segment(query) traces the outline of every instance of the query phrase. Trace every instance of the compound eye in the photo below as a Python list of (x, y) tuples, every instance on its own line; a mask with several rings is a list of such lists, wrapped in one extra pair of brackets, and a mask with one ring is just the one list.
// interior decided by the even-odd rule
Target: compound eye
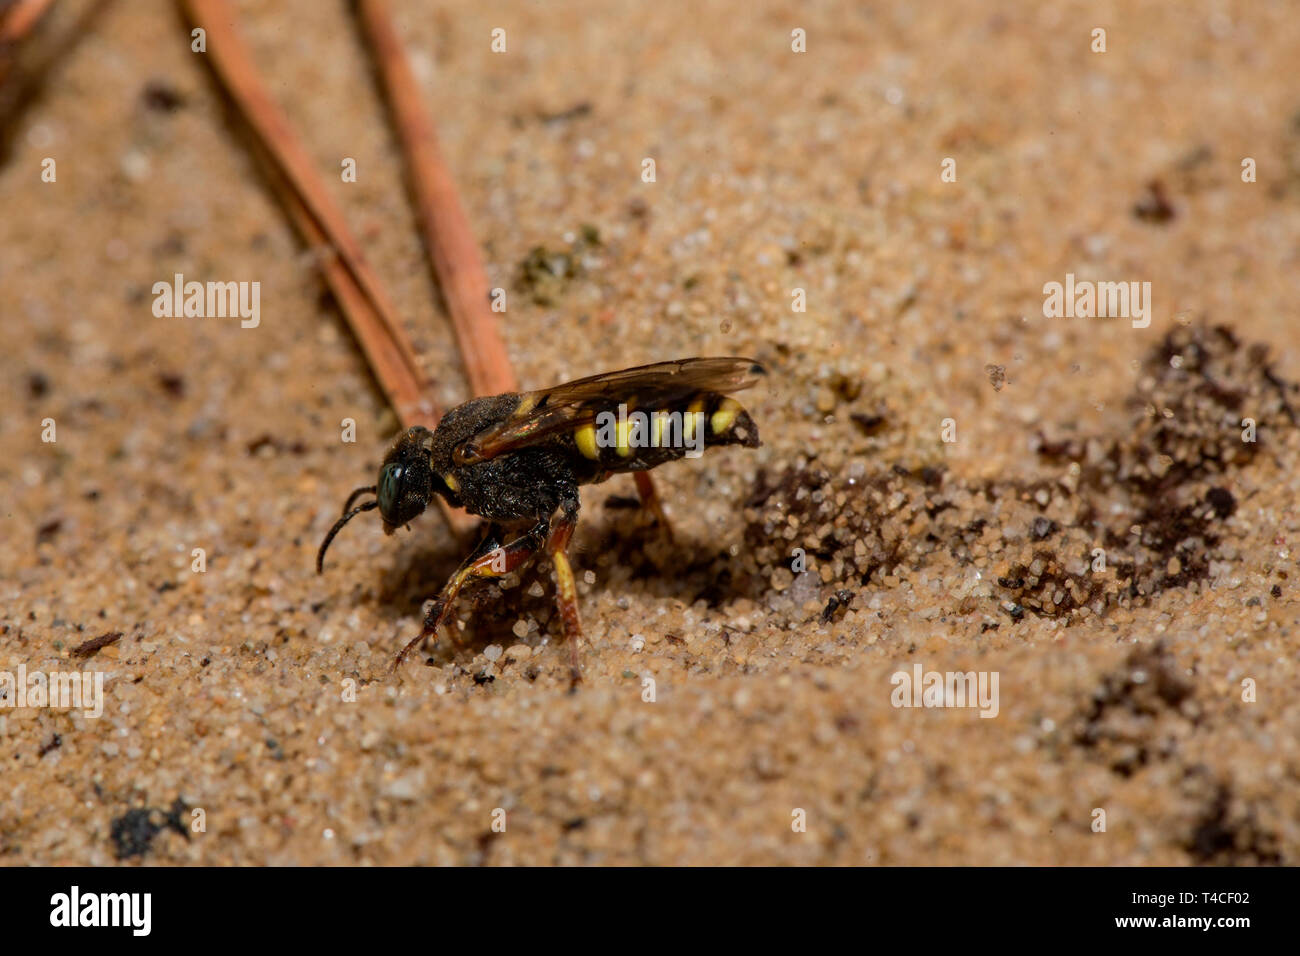
[(379, 509), (384, 516), (392, 515), (401, 498), (401, 486), (405, 468), (402, 464), (387, 464), (382, 468), (377, 493)]

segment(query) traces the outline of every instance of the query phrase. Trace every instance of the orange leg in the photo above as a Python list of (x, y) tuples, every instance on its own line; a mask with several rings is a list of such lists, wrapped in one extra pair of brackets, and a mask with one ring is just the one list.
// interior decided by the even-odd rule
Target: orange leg
[(570, 648), (572, 684), (576, 686), (581, 680), (581, 670), (578, 653), (578, 643), (581, 636), (581, 627), (575, 578), (566, 551), (576, 525), (579, 503), (576, 497), (561, 502), (561, 514), (554, 525), (547, 548), (555, 568), (557, 590), (556, 599), (564, 634)]
[(672, 529), (652, 479), (647, 471), (637, 471), (633, 473), (637, 491), (643, 507), (651, 511), (670, 544), (675, 542)]
[(525, 565), (544, 545), (549, 528), (549, 520), (543, 519), (525, 534), (502, 547), (500, 543), (501, 529), (493, 525), (484, 538), (446, 583), (427, 614), (421, 633), (404, 647), (395, 660), (393, 668), (399, 667), (412, 650), (437, 631), (451, 610), (455, 599), (462, 588), (472, 577), (501, 577)]

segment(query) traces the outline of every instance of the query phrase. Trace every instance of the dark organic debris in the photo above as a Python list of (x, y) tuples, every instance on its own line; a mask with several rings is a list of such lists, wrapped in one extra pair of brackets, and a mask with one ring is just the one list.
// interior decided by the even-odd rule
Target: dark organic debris
[(547, 125), (553, 125), (584, 117), (590, 114), (593, 110), (592, 104), (588, 101), (580, 101), (565, 109), (551, 112), (538, 110), (536, 114), (538, 120)]
[(1184, 843), (1184, 848), (1197, 864), (1224, 866), (1255, 865), (1283, 865), (1277, 836), (1261, 828), (1253, 806), (1234, 813), (1232, 791), (1227, 783), (1216, 781), (1209, 785), (1212, 792), (1206, 800)]
[(822, 624), (829, 623), (836, 615), (846, 609), (851, 602), (853, 595), (851, 591), (845, 589), (841, 589), (831, 596), (821, 614), (820, 620)]
[(190, 809), (179, 796), (168, 810), (153, 808), (134, 808), (112, 821), (110, 834), (114, 844), (116, 857), (121, 860), (149, 853), (154, 838), (165, 829), (170, 829), (188, 838), (190, 834), (181, 816)]
[(1155, 224), (1166, 224), (1176, 216), (1176, 211), (1169, 199), (1162, 182), (1158, 180), (1153, 180), (1148, 183), (1146, 192), (1133, 207), (1133, 213), (1135, 217), (1142, 221)]
[(142, 91), (141, 96), (143, 102), (149, 109), (170, 114), (185, 106), (185, 98), (176, 88), (166, 81), (158, 79), (148, 81)]
[(108, 632), (85, 641), (73, 648), (71, 653), (74, 657), (85, 658), (91, 657), (101, 649), (118, 641), (123, 637), (123, 632)]
[(854, 412), (850, 414), (850, 419), (864, 435), (870, 436), (879, 432), (886, 422), (885, 416), (881, 414), (867, 414)]
[(1231, 492), (1221, 487), (1214, 487), (1207, 494), (1207, 501), (1213, 509), (1218, 518), (1225, 519), (1231, 516), (1236, 510), (1236, 501)]
[(180, 374), (168, 372), (160, 372), (157, 376), (158, 385), (166, 394), (173, 398), (180, 398), (184, 397), (186, 389), (184, 378)]
[(47, 543), (53, 539), (61, 529), (63, 524), (63, 518), (57, 517), (44, 522), (36, 528), (36, 532), (35, 541), (37, 546)]

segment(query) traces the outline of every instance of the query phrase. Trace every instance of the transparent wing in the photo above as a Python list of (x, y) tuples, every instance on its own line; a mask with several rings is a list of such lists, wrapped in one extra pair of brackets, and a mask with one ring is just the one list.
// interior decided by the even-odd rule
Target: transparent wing
[(643, 408), (660, 408), (702, 392), (729, 393), (751, 387), (767, 374), (756, 360), (740, 357), (680, 359), (600, 374), (523, 395), (520, 405), (508, 419), (474, 436), (454, 450), (456, 463), (467, 465), (539, 443), (593, 421), (600, 410), (621, 402)]

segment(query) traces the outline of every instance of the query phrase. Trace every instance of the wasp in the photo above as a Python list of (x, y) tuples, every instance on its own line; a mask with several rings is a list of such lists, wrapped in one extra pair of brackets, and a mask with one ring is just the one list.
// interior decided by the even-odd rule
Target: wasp
[[(669, 461), (698, 456), (708, 447), (723, 445), (760, 446), (758, 429), (749, 414), (729, 393), (751, 387), (767, 374), (759, 362), (743, 357), (685, 358), (605, 373), (536, 391), (475, 398), (448, 411), (433, 430), (417, 425), (400, 434), (385, 455), (376, 484), (354, 490), (317, 552), (317, 572), (322, 573), (325, 553), (337, 533), (357, 514), (378, 509), (387, 535), (415, 519), (439, 494), (449, 505), (485, 519), (484, 536), (430, 604), (420, 633), (397, 654), (394, 668), (445, 622), (462, 587), (477, 579), (499, 578), (523, 567), (545, 549), (555, 568), (557, 605), (575, 682), (580, 678), (578, 650), (581, 628), (574, 573), (566, 552), (580, 514), (579, 486), (601, 482), (618, 473), (634, 473), (643, 503), (669, 528), (646, 472)], [(369, 494), (375, 496), (353, 507), (357, 498)]]

